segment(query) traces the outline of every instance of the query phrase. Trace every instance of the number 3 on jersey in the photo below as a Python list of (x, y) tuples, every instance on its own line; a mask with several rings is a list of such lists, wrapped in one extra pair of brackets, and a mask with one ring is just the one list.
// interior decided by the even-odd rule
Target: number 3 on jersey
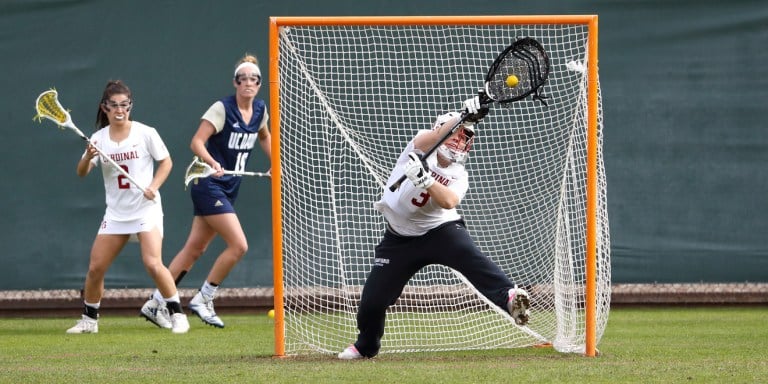
[(427, 204), (428, 201), (431, 195), (427, 192), (423, 192), (419, 194), (420, 199), (415, 198), (411, 199), (411, 203), (415, 206), (420, 207), (422, 207)]
[(238, 153), (234, 171), (240, 172), (244, 172), (247, 161), (249, 154), (248, 152), (242, 152)]

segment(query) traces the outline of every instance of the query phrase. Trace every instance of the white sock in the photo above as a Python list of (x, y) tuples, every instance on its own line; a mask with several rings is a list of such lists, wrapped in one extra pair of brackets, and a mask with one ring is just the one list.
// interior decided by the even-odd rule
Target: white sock
[(218, 286), (211, 285), (208, 281), (205, 281), (200, 290), (200, 291), (202, 295), (210, 298), (214, 298), (217, 290)]
[(155, 289), (152, 296), (157, 302), (162, 304), (163, 302), (164, 304), (165, 300), (162, 295), (159, 291), (158, 289)]
[(180, 297), (178, 293), (178, 292), (172, 296), (167, 298), (163, 298), (164, 301), (167, 302), (180, 302)]

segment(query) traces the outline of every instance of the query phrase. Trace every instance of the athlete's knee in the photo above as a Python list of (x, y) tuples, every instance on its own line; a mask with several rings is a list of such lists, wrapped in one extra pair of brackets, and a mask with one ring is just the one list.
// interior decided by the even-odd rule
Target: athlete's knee
[(104, 277), (109, 266), (108, 264), (101, 262), (90, 262), (89, 265), (88, 271), (87, 273), (89, 277), (94, 278), (102, 278)]
[(197, 259), (203, 255), (207, 250), (209, 243), (193, 243), (188, 246), (188, 251), (193, 258)]
[(157, 275), (160, 270), (165, 269), (165, 267), (162, 263), (161, 259), (159, 258), (144, 258), (144, 265), (147, 272), (152, 276)]
[(106, 273), (107, 268), (103, 266), (97, 266), (91, 265), (88, 270), (87, 275), (88, 278), (95, 281), (99, 280), (103, 280)]
[(197, 261), (205, 252), (207, 250), (208, 244), (187, 243), (179, 254), (181, 256), (185, 259), (193, 263)]
[(239, 261), (247, 253), (248, 249), (248, 243), (244, 241), (228, 245), (228, 249), (233, 257)]

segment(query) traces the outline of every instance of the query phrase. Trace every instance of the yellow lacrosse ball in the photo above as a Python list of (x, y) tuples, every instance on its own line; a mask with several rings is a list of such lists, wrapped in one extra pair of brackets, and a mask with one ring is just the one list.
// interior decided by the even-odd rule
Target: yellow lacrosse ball
[(519, 83), (519, 79), (514, 75), (509, 75), (506, 79), (506, 85), (511, 88), (516, 87), (518, 84)]
[(268, 314), (268, 317), (272, 319), (273, 317), (274, 319), (275, 313), (274, 309), (270, 309), (272, 310), (269, 310), (267, 316)]

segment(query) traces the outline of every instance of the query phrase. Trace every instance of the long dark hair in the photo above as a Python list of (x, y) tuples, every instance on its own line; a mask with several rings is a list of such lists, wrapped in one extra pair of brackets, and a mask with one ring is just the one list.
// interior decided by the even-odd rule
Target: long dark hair
[(106, 113), (102, 110), (102, 106), (109, 100), (111, 96), (118, 94), (126, 95), (128, 98), (132, 100), (132, 93), (129, 87), (125, 83), (120, 80), (110, 80), (105, 87), (98, 109), (96, 121), (96, 128), (99, 129), (107, 126), (109, 123)]

